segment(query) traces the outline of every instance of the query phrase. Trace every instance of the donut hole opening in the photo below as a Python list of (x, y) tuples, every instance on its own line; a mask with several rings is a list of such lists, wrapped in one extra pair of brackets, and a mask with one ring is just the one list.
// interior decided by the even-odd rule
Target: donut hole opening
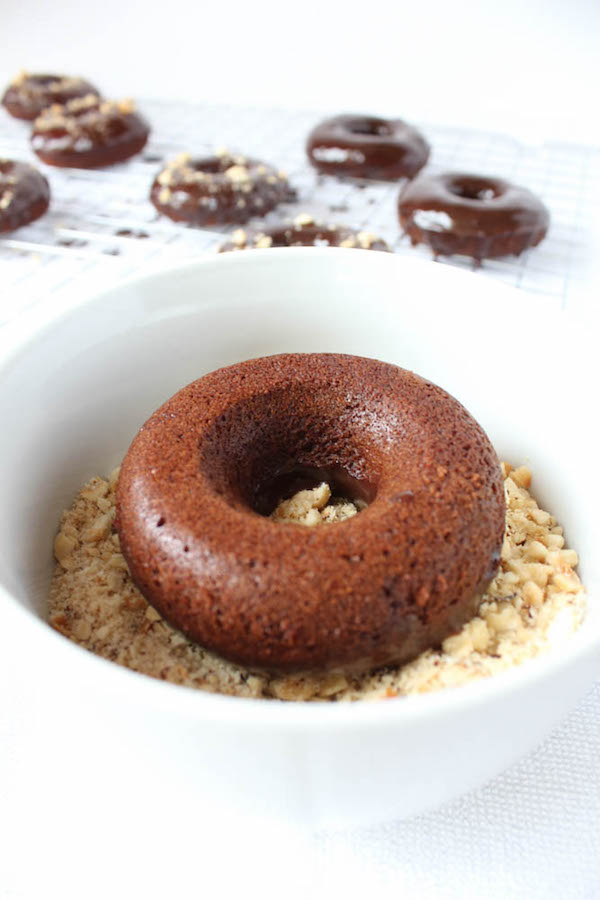
[(489, 201), (498, 197), (502, 193), (498, 184), (488, 179), (467, 177), (453, 179), (449, 185), (450, 192), (454, 195), (465, 199), (482, 202)]
[(28, 75), (26, 80), (31, 87), (47, 88), (60, 83), (61, 79), (55, 75), (39, 74), (41, 75)]
[(392, 130), (386, 121), (378, 118), (366, 118), (357, 118), (351, 121), (348, 125), (348, 130), (353, 134), (369, 136), (391, 136)]
[(292, 461), (288, 466), (274, 474), (272, 481), (259, 485), (252, 498), (252, 508), (261, 515), (270, 517), (280, 504), (297, 496), (299, 492), (308, 491), (315, 492), (325, 485), (330, 496), (324, 495), (324, 506), (333, 506), (348, 503), (354, 506), (357, 512), (362, 511), (374, 498), (374, 485), (352, 475), (340, 466), (314, 466)]
[(315, 489), (325, 482), (330, 489), (332, 502), (348, 501), (361, 511), (375, 499), (379, 480), (380, 454), (374, 438), (378, 432), (376, 422), (369, 425), (360, 406), (336, 395), (333, 406), (326, 390), (311, 389), (306, 384), (250, 397), (231, 407), (215, 422), (203, 439), (199, 467), (217, 495), (231, 506), (267, 517), (271, 515), (282, 500), (288, 500), (300, 491)]
[(188, 165), (196, 172), (202, 172), (210, 175), (215, 174), (219, 174), (231, 164), (231, 162), (228, 157), (229, 162), (225, 165), (222, 157), (214, 156), (193, 160)]

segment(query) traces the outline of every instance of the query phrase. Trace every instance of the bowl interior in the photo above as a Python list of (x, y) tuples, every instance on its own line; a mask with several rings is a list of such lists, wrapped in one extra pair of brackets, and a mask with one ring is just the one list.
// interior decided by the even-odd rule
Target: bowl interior
[(0, 360), (0, 418), (6, 431), (0, 449), (3, 478), (0, 526), (0, 584), (28, 609), (43, 617), (52, 565), (52, 545), (61, 510), (69, 504), (82, 483), (95, 474), (105, 475), (120, 461), (136, 431), (157, 406), (185, 384), (218, 367), (249, 358), (284, 352), (342, 352), (378, 358), (413, 370), (441, 385), (463, 403), (486, 429), (501, 458), (532, 466), (535, 496), (564, 523), (568, 542), (580, 552), (582, 577), (589, 590), (591, 602), (585, 628), (600, 631), (596, 594), (599, 580), (597, 547), (594, 425), (590, 410), (590, 386), (598, 380), (590, 339), (563, 315), (547, 310), (544, 303), (486, 280), (485, 275), (464, 273), (431, 263), (413, 262), (385, 254), (300, 248), (226, 255), (126, 283), (79, 305), (34, 333)]

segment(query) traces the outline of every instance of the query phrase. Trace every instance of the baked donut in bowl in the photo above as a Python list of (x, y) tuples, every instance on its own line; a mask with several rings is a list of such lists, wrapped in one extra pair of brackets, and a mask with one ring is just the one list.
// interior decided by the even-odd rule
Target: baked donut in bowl
[(529, 190), (499, 178), (461, 173), (445, 173), (434, 175), (425, 173), (413, 180), (401, 191), (398, 201), (398, 213), (401, 226), (409, 236), (413, 245), (424, 243), (431, 247), (434, 255), (467, 255), (478, 261), (510, 255), (519, 255), (528, 248), (537, 246), (546, 235), (549, 224), (549, 213), (543, 202)]
[[(47, 766), (15, 766), (5, 774), (15, 780), (15, 805), (36, 779), (43, 798), (50, 784), (57, 802), (73, 779), (73, 747), (81, 746), (87, 781), (73, 820), (90, 826), (101, 841), (108, 819), (97, 814), (117, 791), (129, 797), (134, 784), (145, 799), (154, 772), (165, 796), (165, 822), (182, 808), (208, 810), (255, 827), (260, 816), (314, 828), (364, 826), (420, 814), (484, 783), (538, 744), (597, 679), (600, 641), (597, 499), (592, 482), (597, 450), (588, 394), (580, 386), (595, 384), (594, 335), (564, 312), (479, 274), (388, 253), (351, 253), (334, 248), (285, 248), (276, 252), (217, 254), (131, 280), (82, 298), (61, 314), (49, 303), (24, 312), (18, 327), (0, 329), (8, 354), (0, 360), (0, 419), (11, 424), (10, 440), (0, 442), (3, 472), (0, 571), (0, 601), (13, 654), (3, 655), (7, 680), (16, 677), (25, 647), (32, 661), (32, 691), (15, 693), (25, 746), (43, 746), (49, 734), (59, 734), (50, 780)], [(237, 697), (170, 683), (165, 673), (126, 669), (140, 645), (135, 631), (120, 656), (88, 652), (49, 626), (47, 592), (55, 566), (50, 550), (60, 516), (92, 473), (106, 473), (119, 464), (136, 431), (167, 398), (200, 375), (248, 358), (286, 352), (325, 350), (382, 359), (419, 372), (448, 390), (480, 420), (502, 458), (531, 461), (544, 505), (559, 519), (581, 558), (581, 574), (589, 592), (588, 613), (575, 634), (560, 630), (550, 651), (512, 669), (445, 689), (373, 702), (278, 702), (247, 690)], [(506, 363), (517, 323), (548, 361), (563, 360), (562, 375), (530, 399), (545, 364), (538, 352), (523, 352), (515, 365)], [(347, 521), (309, 529), (271, 522), (274, 536), (342, 532), (370, 521), (382, 492), (382, 482), (370, 506)], [(131, 613), (150, 636), (163, 631), (163, 623), (145, 617), (145, 603)], [(55, 802), (39, 804), (48, 813), (38, 834), (51, 834)], [(97, 565), (99, 541), (81, 545), (91, 569)], [(147, 822), (147, 803), (131, 804), (137, 828)], [(170, 861), (177, 865), (180, 843), (176, 834)], [(563, 428), (565, 409), (577, 428)], [(105, 603), (122, 603), (112, 588)], [(117, 535), (108, 540), (118, 555)], [(533, 561), (527, 570), (545, 568)]]
[(385, 180), (396, 180), (414, 177), (427, 161), (430, 151), (429, 145), (417, 129), (399, 119), (385, 119), (363, 114), (344, 114), (327, 119), (318, 124), (309, 134), (306, 146), (309, 161), (320, 173), (362, 179)]
[[(483, 592), (497, 571), (505, 524), (504, 492), (498, 459), (485, 433), (459, 402), (437, 386), (404, 369), (375, 360), (339, 354), (290, 354), (247, 361), (212, 373), (182, 389), (152, 416), (135, 438), (122, 465), (117, 494), (117, 531), (135, 584), (163, 616), (198, 643), (235, 662), (274, 672), (325, 670), (363, 671), (382, 665), (405, 662), (457, 631), (476, 613)], [(327, 481), (350, 499), (369, 505), (352, 519), (314, 529), (279, 524), (268, 517), (280, 499), (303, 486)]]

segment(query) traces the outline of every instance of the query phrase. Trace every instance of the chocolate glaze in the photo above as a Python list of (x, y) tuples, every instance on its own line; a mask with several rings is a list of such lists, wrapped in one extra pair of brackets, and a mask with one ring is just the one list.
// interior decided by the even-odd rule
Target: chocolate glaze
[(12, 231), (37, 219), (47, 211), (49, 205), (50, 195), (48, 180), (33, 167), (27, 164), (0, 158), (0, 233)]
[(421, 175), (405, 187), (400, 194), (398, 208), (400, 223), (411, 239), (412, 244), (427, 243), (436, 255), (460, 254), (470, 256), (476, 260), (519, 254), (524, 250), (539, 244), (546, 234), (549, 223), (549, 213), (543, 203), (528, 190), (501, 179), (461, 173), (446, 173), (438, 175)]
[(103, 101), (91, 94), (62, 105), (54, 105), (44, 110), (34, 122), (31, 140), (34, 151), (47, 164), (61, 167), (92, 168), (107, 166), (127, 159), (141, 150), (147, 141), (150, 129), (146, 120), (134, 110), (133, 104), (129, 101)]
[(268, 164), (241, 155), (224, 152), (222, 154), (203, 158), (193, 158), (188, 154), (182, 154), (157, 175), (151, 187), (150, 198), (155, 207), (162, 213), (177, 221), (183, 221), (202, 226), (226, 224), (242, 224), (252, 217), (264, 215), (280, 203), (295, 199), (295, 193), (288, 183), (286, 176)]
[[(340, 668), (351, 671), (407, 661), (459, 629), (476, 612), (482, 593), (497, 569), (504, 531), (504, 490), (498, 460), (484, 432), (463, 407), (442, 389), (403, 369), (374, 360), (335, 354), (292, 354), (253, 360), (213, 372), (181, 390), (155, 413), (136, 436), (123, 462), (117, 492), (117, 530), (135, 583), (160, 613), (200, 644), (246, 666), (276, 671)], [(279, 524), (259, 513), (269, 513), (278, 489), (289, 491), (295, 478), (319, 479), (323, 472), (350, 494), (360, 495), (371, 505), (345, 522), (312, 528)]]
[(100, 96), (99, 91), (90, 83), (81, 78), (62, 75), (48, 74), (32, 74), (24, 73), (13, 81), (6, 90), (2, 98), (2, 103), (11, 115), (20, 119), (31, 120), (35, 119), (44, 109), (53, 104), (64, 104), (75, 98), (91, 95)]
[(261, 229), (248, 230), (234, 235), (219, 248), (220, 252), (262, 247), (318, 246), (347, 247), (391, 252), (385, 241), (373, 235), (340, 225), (329, 225), (301, 218), (299, 220), (282, 225)]
[(309, 159), (313, 166), (323, 173), (364, 179), (393, 180), (412, 177), (425, 165), (431, 149), (421, 134), (413, 127), (399, 119), (389, 120), (363, 115), (345, 114), (328, 119), (318, 124), (309, 134), (306, 147)]

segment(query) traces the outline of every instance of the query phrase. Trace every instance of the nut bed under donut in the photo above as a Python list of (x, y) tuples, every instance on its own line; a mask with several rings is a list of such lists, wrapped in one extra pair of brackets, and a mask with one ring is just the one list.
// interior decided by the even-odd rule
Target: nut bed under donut
[[(482, 594), (497, 569), (506, 519), (502, 478), (496, 454), (482, 429), (454, 397), (411, 372), (374, 360), (335, 354), (292, 354), (253, 360), (213, 372), (179, 391), (141, 428), (125, 458), (119, 479), (116, 522), (122, 549), (136, 584), (162, 615), (202, 645), (238, 663), (282, 672), (330, 668), (357, 671), (388, 663), (407, 661), (459, 629), (475, 613)], [(348, 521), (312, 529), (278, 524), (267, 517), (281, 496), (324, 478), (351, 499), (367, 501), (368, 507)]]

